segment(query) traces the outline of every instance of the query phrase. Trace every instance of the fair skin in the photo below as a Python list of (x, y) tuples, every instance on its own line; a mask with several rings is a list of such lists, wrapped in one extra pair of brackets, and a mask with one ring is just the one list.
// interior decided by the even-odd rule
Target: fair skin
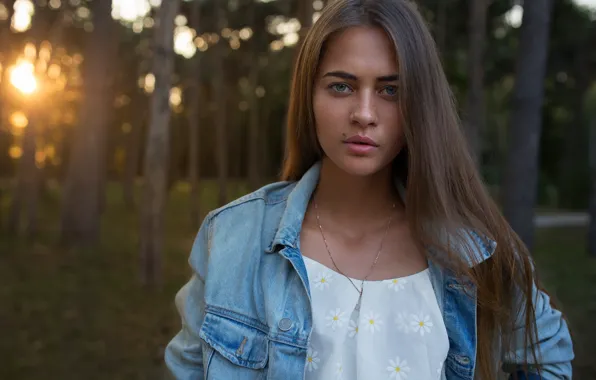
[[(412, 238), (408, 227), (403, 204), (395, 188), (390, 165), (406, 143), (399, 118), (399, 104), (397, 100), (398, 66), (395, 50), (390, 40), (382, 29), (371, 27), (351, 27), (329, 39), (314, 85), (313, 103), (318, 139), (324, 153), (319, 184), (305, 215), (301, 233), (301, 250), (303, 254), (334, 270), (319, 229), (313, 200), (317, 203), (322, 227), (335, 262), (344, 274), (355, 279), (365, 279), (377, 254), (391, 215), (392, 221), (377, 263), (367, 279), (374, 281), (407, 276), (424, 270), (427, 266), (426, 258)], [(349, 143), (355, 137), (368, 138), (366, 145)]]

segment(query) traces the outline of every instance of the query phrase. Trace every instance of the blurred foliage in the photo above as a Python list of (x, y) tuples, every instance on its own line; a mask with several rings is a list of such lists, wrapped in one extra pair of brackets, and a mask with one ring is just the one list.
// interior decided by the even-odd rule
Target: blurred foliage
[[(195, 52), (200, 61), (200, 70), (187, 70), (188, 59), (177, 55), (177, 72), (171, 83), (185, 91), (189, 73), (201, 80), (201, 103), (193, 105), (184, 103), (175, 108), (171, 126), (173, 134), (170, 166), (171, 182), (185, 176), (188, 156), (188, 135), (186, 112), (191, 106), (200, 108), (200, 172), (204, 178), (217, 175), (213, 163), (217, 147), (213, 131), (215, 108), (226, 107), (229, 111), (229, 171), (233, 177), (246, 177), (248, 99), (256, 94), (247, 84), (250, 69), (258, 64), (261, 93), (258, 103), (263, 139), (260, 146), (267, 154), (261, 168), (263, 179), (277, 176), (283, 154), (283, 129), (292, 65), (296, 50), (292, 45), (273, 52), (271, 42), (280, 40), (281, 36), (270, 33), (271, 25), (290, 19), (296, 13), (296, 2), (285, 0), (258, 2), (247, 0), (236, 0), (228, 2), (227, 23), (232, 32), (249, 26), (253, 36), (247, 41), (240, 39), (237, 49), (229, 48), (224, 63), (213, 61), (210, 49)], [(596, 30), (593, 15), (573, 4), (571, 0), (557, 0), (555, 6), (551, 36), (541, 146), (540, 204), (573, 208), (585, 208), (587, 200), (587, 123), (579, 105), (596, 72)], [(505, 15), (511, 10), (512, 0), (493, 0), (489, 8), (485, 72), (488, 128), (483, 139), (482, 171), (489, 185), (498, 188), (506, 152), (510, 94), (513, 87), (518, 30), (507, 23)], [(133, 30), (129, 22), (118, 25), (118, 70), (114, 78), (105, 78), (113, 83), (115, 94), (114, 121), (109, 128), (107, 160), (110, 178), (122, 176), (126, 150), (126, 139), (135, 115), (148, 113), (148, 101), (135, 101), (141, 78), (148, 74), (152, 55), (152, 29)], [(443, 58), (445, 69), (459, 104), (463, 105), (467, 88), (468, 6), (466, 1), (448, 0), (445, 6), (446, 15)], [(82, 101), (78, 84), (71, 87), (72, 96), (53, 96), (46, 112), (64, 117), (48, 118), (48, 132), (42, 145), (50, 145), (57, 158), (49, 166), (48, 175), (61, 177), (67, 160), (72, 131), (76, 124), (77, 104)], [(46, 30), (60, 30), (54, 59), (69, 63), (74, 55), (83, 51), (85, 20), (79, 19), (76, 7), (64, 1), (61, 9), (38, 7), (33, 21), (47, 25)], [(7, 117), (20, 106), (14, 101), (2, 102), (4, 127), (0, 129), (0, 174), (10, 176), (14, 173), (15, 161), (8, 154), (10, 147), (20, 142), (7, 125)], [(200, 5), (201, 17), (196, 36), (219, 35), (223, 42), (231, 42), (230, 33), (217, 32), (212, 16), (215, 1), (205, 0)], [(211, 97), (210, 74), (214, 65), (223, 65), (228, 96), (225, 104), (216, 104)], [(2, 56), (14, 61), (26, 42), (34, 39), (35, 27), (24, 33), (10, 33), (9, 53)], [(439, 0), (419, 0), (419, 5), (434, 34), (442, 32), (436, 26)], [(181, 12), (190, 20), (193, 2), (185, 1)], [(253, 6), (255, 24), (245, 17)], [(256, 49), (258, 60), (250, 59)], [(85, 1), (78, 1), (78, 7), (85, 5)]]

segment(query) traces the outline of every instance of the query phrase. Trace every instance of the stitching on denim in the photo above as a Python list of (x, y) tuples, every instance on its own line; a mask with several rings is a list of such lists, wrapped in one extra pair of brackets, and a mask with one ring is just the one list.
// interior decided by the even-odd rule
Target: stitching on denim
[(215, 353), (215, 349), (209, 346), (209, 354), (207, 360), (207, 365), (203, 367), (204, 371), (204, 378), (207, 379), (208, 377), (209, 372), (209, 368), (211, 364), (211, 362)]
[(256, 320), (233, 311), (228, 310), (224, 308), (207, 305), (205, 309), (207, 313), (231, 320), (235, 322), (240, 323), (257, 330), (267, 336), (268, 339), (276, 342), (289, 345), (300, 348), (305, 348), (307, 344), (308, 339), (297, 337), (290, 333), (283, 333), (269, 334), (269, 327)]
[(248, 338), (245, 336), (244, 336), (242, 341), (239, 347), (236, 352), (236, 355), (239, 356), (243, 354), (245, 345), (247, 342)]
[(283, 334), (277, 334), (274, 336), (268, 336), (269, 340), (273, 342), (279, 343), (302, 349), (306, 349), (308, 345), (308, 343), (307, 345), (308, 339), (304, 339), (300, 338), (297, 339), (293, 336), (287, 338), (289, 339), (279, 339), (279, 337), (287, 337)]
[(447, 364), (450, 368), (452, 370), (458, 374), (460, 376), (467, 378), (472, 379), (473, 373), (473, 372), (472, 368), (467, 368), (467, 366), (460, 363), (456, 358), (457, 357), (463, 357), (462, 355), (456, 354), (452, 354), (454, 355), (449, 355), (447, 360)]
[(209, 258), (211, 251), (211, 247), (213, 232), (215, 215), (213, 215), (209, 218), (208, 222), (207, 241), (207, 255)]
[(207, 305), (206, 308), (206, 312), (213, 314), (217, 316), (229, 319), (236, 322), (241, 323), (249, 327), (251, 327), (261, 332), (265, 335), (268, 335), (268, 326), (256, 320), (246, 316), (230, 310), (224, 308)]
[[(203, 331), (203, 340), (214, 349), (218, 352), (226, 359), (233, 362), (235, 361), (238, 364), (245, 367), (252, 368), (256, 366), (261, 367), (268, 359), (268, 355), (265, 355), (265, 358), (259, 361), (255, 360), (251, 360), (240, 358), (237, 356), (231, 355), (228, 349), (224, 346), (220, 344), (216, 341), (210, 338), (210, 335)], [(265, 345), (265, 349), (267, 349), (269, 345)]]

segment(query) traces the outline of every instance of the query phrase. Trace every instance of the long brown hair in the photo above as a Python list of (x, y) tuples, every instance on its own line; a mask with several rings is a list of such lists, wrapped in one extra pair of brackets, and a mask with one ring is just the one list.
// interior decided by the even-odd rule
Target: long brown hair
[[(288, 115), (287, 148), (282, 180), (297, 181), (323, 154), (316, 137), (312, 100), (314, 83), (320, 61), (325, 52), (326, 41), (335, 33), (346, 28), (365, 25), (381, 27), (393, 41), (399, 62), (399, 99), (406, 146), (394, 161), (394, 171), (406, 185), (407, 193), (405, 203), (409, 226), (416, 241), (422, 246), (444, 254), (430, 257), (439, 262), (444, 269), (453, 272), (461, 282), (471, 281), (476, 287), (477, 303), (477, 374), (484, 380), (496, 380), (496, 365), (502, 353), (494, 351), (499, 345), (504, 350), (510, 348), (513, 325), (519, 315), (525, 315), (525, 347), (535, 347), (537, 335), (532, 293), (535, 280), (528, 251), (501, 214), (485, 188), (469, 152), (461, 128), (454, 100), (447, 81), (433, 40), (422, 18), (414, 5), (408, 0), (335, 0), (330, 2), (307, 34), (298, 54), (294, 72)], [(497, 248), (491, 258), (479, 264), (477, 249), (464, 232), (470, 229), (497, 242)], [(534, 348), (528, 348), (525, 357), (537, 364), (539, 355)], [(494, 344), (496, 339), (501, 339), (501, 345)]]

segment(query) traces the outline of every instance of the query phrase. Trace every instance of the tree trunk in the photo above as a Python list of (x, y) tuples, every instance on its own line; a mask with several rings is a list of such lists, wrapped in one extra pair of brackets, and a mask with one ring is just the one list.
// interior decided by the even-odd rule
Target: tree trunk
[[(248, 168), (249, 190), (254, 190), (260, 185), (261, 179), (261, 164), (259, 161), (259, 148), (264, 148), (260, 143), (260, 133), (262, 126), (259, 121), (259, 101), (256, 92), (259, 82), (260, 61), (259, 56), (259, 38), (260, 34), (256, 34), (252, 39), (250, 55), (250, 61), (254, 63), (250, 66), (249, 77), (249, 86), (250, 90), (249, 99), (249, 105), (248, 146)], [(257, 2), (250, 5), (250, 14), (247, 18), (251, 21), (251, 25), (256, 25), (257, 21), (256, 14), (256, 10)]]
[(261, 102), (260, 113), (261, 123), (263, 129), (262, 140), (262, 147), (260, 161), (261, 159), (261, 171), (266, 181), (268, 181), (271, 177), (271, 160), (272, 162), (271, 153), (271, 142), (269, 130), (270, 130), (270, 117), (271, 107), (269, 98), (263, 98)]
[[(195, 228), (199, 226), (200, 220), (200, 197), (201, 197), (199, 180), (200, 128), (199, 112), (201, 85), (201, 60), (200, 53), (197, 52), (193, 58), (188, 64), (188, 71), (187, 75), (188, 79), (188, 94), (187, 111), (189, 134), (189, 147), (188, 178), (190, 182), (190, 213), (191, 225)], [(201, 14), (199, 1), (195, 1), (192, 6), (191, 19), (191, 27), (195, 29), (199, 35), (200, 20)]]
[[(100, 215), (105, 211), (107, 200), (107, 188), (109, 177), (110, 165), (114, 156), (115, 146), (109, 142), (109, 131), (108, 127), (113, 126), (113, 118), (114, 112), (108, 112), (105, 123), (105, 127), (100, 129), (99, 164), (99, 187), (98, 191)], [(108, 83), (106, 96), (110, 100), (109, 107), (111, 107), (116, 96), (115, 88), (116, 72), (114, 68), (118, 66), (120, 36), (116, 28), (120, 26), (113, 21), (109, 24), (112, 29), (109, 33), (112, 42), (108, 44), (108, 49), (103, 52), (104, 56), (104, 62), (110, 62), (110, 72), (108, 76), (103, 79)]]
[[(214, 48), (214, 59), (216, 63), (214, 66), (212, 83), (215, 102), (217, 106), (216, 115), (216, 150), (218, 174), (218, 185), (219, 189), (218, 198), (218, 204), (221, 206), (227, 203), (228, 167), (228, 156), (227, 117), (226, 86), (224, 78), (223, 65), (224, 67), (227, 46), (225, 41), (220, 39)], [(227, 26), (226, 2), (218, 2), (215, 15), (219, 31)]]
[(249, 100), (249, 115), (248, 138), (248, 166), (249, 188), (254, 191), (261, 184), (261, 170), (260, 153), (259, 149), (263, 149), (260, 139), (262, 126), (259, 119), (259, 102), (255, 92), (258, 82), (258, 74), (259, 68), (256, 64), (251, 67), (249, 76), (250, 88), (252, 89)]
[[(0, 52), (3, 52), (2, 57), (2, 61), (0, 61), (3, 68), (7, 68), (12, 57), (13, 48), (11, 42), (11, 31), (10, 27), (6, 26), (0, 33)], [(4, 2), (3, 2), (7, 10), (7, 21), (3, 22), (10, 25), (11, 21), (14, 11), (14, 4), (17, 0), (9, 0)], [(8, 70), (4, 69), (0, 74), (3, 78), (1, 83), (5, 83), (7, 77), (8, 79)], [(0, 107), (0, 123), (5, 116), (3, 112), (5, 111), (4, 107)], [(6, 94), (1, 94), (3, 95), (1, 100), (4, 102)], [(5, 91), (5, 87), (4, 84), (0, 90)]]
[[(0, 51), (4, 53), (0, 62), (0, 65), (4, 68), (8, 67), (12, 57), (9, 52), (13, 51), (11, 44), (11, 31), (9, 27), (5, 27), (0, 33)], [(8, 98), (6, 92), (7, 86), (2, 84), (0, 87), (0, 130), (8, 131), (9, 129), (7, 123), (8, 117), (7, 113), (8, 109), (5, 105), (4, 101)], [(14, 10), (14, 4), (16, 0), (11, 0), (3, 2), (7, 10), (7, 20), (5, 23), (10, 24)], [(6, 228), (11, 232), (14, 233), (19, 222), (18, 220), (13, 221), (14, 216), (11, 215), (12, 211), (9, 211), (8, 219)], [(5, 69), (0, 72), (0, 83), (4, 84), (9, 81), (9, 71)], [(4, 193), (2, 188), (0, 188), (0, 204), (4, 203), (3, 202)], [(19, 211), (21, 206), (16, 204), (16, 198), (13, 198), (11, 208), (17, 206)], [(4, 218), (2, 207), (0, 207), (0, 227)], [(15, 196), (19, 195), (18, 191), (15, 190)], [(16, 218), (19, 219), (18, 215)]]
[(137, 176), (139, 167), (139, 161), (141, 152), (143, 131), (143, 126), (145, 122), (145, 113), (137, 110), (147, 109), (145, 106), (139, 107), (138, 103), (146, 104), (146, 97), (138, 90), (135, 91), (132, 108), (136, 110), (131, 123), (131, 130), (127, 137), (126, 142), (125, 165), (123, 180), (123, 198), (125, 206), (128, 210), (134, 210), (135, 206), (135, 180)]
[(38, 127), (39, 118), (36, 113), (40, 111), (35, 107), (30, 107), (28, 114), (29, 122), (23, 135), (22, 152), (18, 167), (16, 184), (12, 202), (10, 208), (7, 228), (9, 233), (16, 234), (21, 233), (21, 219), (24, 209), (26, 210), (25, 217), (26, 217), (25, 232), (28, 237), (34, 237), (37, 227), (37, 207), (39, 188), (39, 170), (36, 164), (36, 141), (38, 133)]
[(514, 230), (531, 251), (534, 241), (534, 210), (537, 193), (539, 145), (542, 120), (542, 106), (544, 94), (544, 81), (547, 62), (550, 24), (553, 0), (526, 1), (521, 29), (516, 72), (516, 80), (513, 92), (509, 139), (509, 146), (506, 164), (504, 183), (504, 214)]
[(486, 41), (486, 28), (488, 5), (488, 0), (475, 0), (469, 2), (469, 41), (468, 64), (468, 90), (466, 104), (467, 117), (466, 124), (466, 132), (470, 149), (477, 165), (481, 164), (482, 145), (485, 120), (484, 81), (484, 53)]
[(313, 2), (310, 0), (297, 0), (298, 4), (297, 5), (297, 16), (300, 23), (302, 27), (300, 31), (301, 39), (305, 36), (312, 23), (313, 13), (314, 15)]
[(589, 187), (585, 180), (589, 176), (586, 163), (588, 159), (587, 154), (589, 147), (586, 143), (588, 139), (586, 132), (586, 112), (584, 112), (584, 100), (591, 84), (590, 56), (592, 52), (591, 45), (586, 44), (576, 50), (574, 62), (574, 70), (578, 79), (574, 89), (574, 99), (572, 109), (572, 119), (565, 131), (562, 144), (563, 157), (559, 162), (558, 186), (559, 190), (559, 207), (567, 209), (585, 209), (586, 191)]
[(589, 209), (590, 221), (588, 233), (588, 251), (590, 256), (596, 257), (596, 114), (593, 114), (590, 119), (589, 140), (589, 155), (590, 177), (590, 186)]
[(111, 90), (106, 78), (112, 78), (112, 69), (110, 59), (106, 59), (105, 55), (112, 47), (113, 40), (111, 35), (113, 31), (111, 15), (111, 2), (98, 1), (91, 4), (94, 17), (94, 30), (86, 36), (85, 59), (83, 71), (85, 99), (82, 105), (80, 121), (72, 143), (70, 159), (63, 197), (62, 214), (62, 240), (67, 243), (88, 245), (96, 243), (99, 239), (100, 227), (101, 198), (100, 193), (102, 176), (100, 172), (104, 166), (100, 161), (105, 157), (102, 152), (105, 133), (112, 104)]
[[(37, 208), (39, 193), (40, 171), (36, 163), (37, 139), (40, 131), (41, 115), (41, 109), (40, 104), (47, 100), (43, 98), (43, 91), (38, 91), (30, 98), (25, 100), (27, 104), (26, 108), (26, 112), (28, 119), (28, 124), (25, 129), (22, 144), (22, 154), (19, 163), (17, 173), (17, 179), (12, 202), (10, 208), (7, 228), (10, 233), (21, 233), (21, 219), (23, 212), (25, 217), (25, 234), (30, 238), (34, 237), (37, 231)], [(32, 31), (32, 38), (38, 52), (40, 43), (47, 32), (47, 24), (45, 20), (35, 20)], [(5, 44), (9, 45), (9, 36), (3, 36), (7, 39)], [(32, 62), (35, 66), (36, 62), (37, 56)]]
[(169, 145), (169, 126), (171, 114), (169, 103), (169, 96), (171, 85), (171, 78), (174, 68), (173, 36), (174, 28), (174, 20), (179, 10), (180, 0), (169, 0), (162, 3), (157, 16), (158, 22), (154, 32), (154, 53), (152, 70), (155, 77), (155, 87), (151, 101), (150, 120), (147, 139), (144, 172), (145, 179), (141, 220), (140, 243), (141, 280), (144, 285), (161, 285), (161, 259), (163, 247), (163, 222), (167, 191), (167, 180)]

